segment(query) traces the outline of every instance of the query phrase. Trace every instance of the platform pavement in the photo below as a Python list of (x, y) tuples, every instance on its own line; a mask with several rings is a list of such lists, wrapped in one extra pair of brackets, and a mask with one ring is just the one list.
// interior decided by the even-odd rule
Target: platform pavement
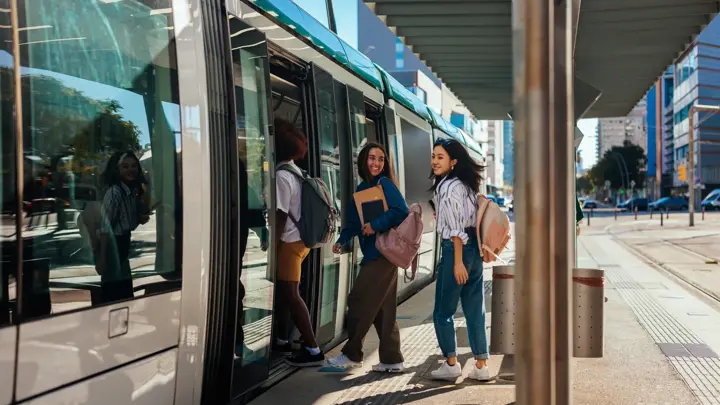
[[(573, 359), (573, 396), (575, 404), (720, 404), (720, 363), (716, 353), (720, 353), (720, 313), (716, 307), (692, 293), (678, 281), (631, 251), (607, 231), (592, 230), (578, 239), (578, 258), (580, 266), (606, 268), (606, 315), (605, 356), (600, 359)], [(367, 372), (377, 360), (377, 337), (372, 329), (365, 342), (366, 360), (363, 368), (347, 373), (324, 373), (314, 369), (300, 370), (253, 401), (251, 405), (273, 405), (286, 403), (327, 405), (334, 404), (437, 404), (511, 404), (514, 400), (514, 385), (498, 381), (482, 384), (461, 379), (456, 384), (437, 382), (428, 379), (429, 372), (442, 361), (435, 337), (431, 319), (435, 285), (431, 285), (399, 307), (398, 318), (408, 372), (400, 375), (387, 375)], [(466, 377), (472, 363), (461, 311), (457, 319), (459, 351)], [(489, 366), (496, 374), (504, 357), (492, 356)], [(338, 347), (328, 355), (337, 355)]]

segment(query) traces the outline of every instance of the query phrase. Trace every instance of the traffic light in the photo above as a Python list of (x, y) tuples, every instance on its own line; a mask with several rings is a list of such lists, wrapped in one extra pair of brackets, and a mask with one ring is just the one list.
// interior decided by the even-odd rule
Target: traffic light
[(681, 181), (687, 181), (687, 166), (684, 164), (678, 166), (678, 179)]

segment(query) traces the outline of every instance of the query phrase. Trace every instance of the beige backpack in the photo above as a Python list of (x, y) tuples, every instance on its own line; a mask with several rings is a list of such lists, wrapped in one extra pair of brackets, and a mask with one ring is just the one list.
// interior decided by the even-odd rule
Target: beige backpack
[(502, 211), (498, 205), (487, 198), (483, 195), (477, 195), (477, 210), (476, 229), (479, 247), (481, 253), (483, 257), (483, 261), (487, 263), (497, 261), (507, 264), (499, 257), (506, 247), (510, 239), (510, 222), (506, 213)]

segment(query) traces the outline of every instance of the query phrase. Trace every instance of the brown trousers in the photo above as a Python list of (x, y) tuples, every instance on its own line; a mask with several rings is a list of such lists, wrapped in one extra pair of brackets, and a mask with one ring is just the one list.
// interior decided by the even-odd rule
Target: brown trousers
[(396, 319), (397, 303), (397, 280), (398, 274), (397, 267), (382, 256), (362, 265), (358, 276), (348, 297), (348, 313), (347, 320), (348, 340), (342, 351), (350, 360), (358, 362), (363, 361), (363, 353), (362, 348), (365, 336), (373, 324), (376, 329), (380, 342), (379, 353), (381, 362), (387, 364), (396, 364), (404, 361), (400, 348), (400, 334)]

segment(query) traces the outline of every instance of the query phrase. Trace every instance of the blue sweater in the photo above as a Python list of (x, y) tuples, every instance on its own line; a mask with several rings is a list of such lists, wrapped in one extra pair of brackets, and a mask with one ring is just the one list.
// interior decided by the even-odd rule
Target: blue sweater
[[(404, 198), (394, 183), (389, 179), (385, 177), (379, 177), (372, 180), (372, 186), (364, 181), (356, 187), (356, 192), (365, 190), (380, 183), (383, 189), (386, 202), (388, 206), (388, 210), (381, 216), (371, 221), (370, 224), (375, 233), (382, 233), (401, 224), (408, 217), (408, 207)], [(340, 235), (337, 243), (345, 247), (351, 242), (355, 236), (358, 236), (361, 250), (363, 254), (362, 263), (367, 263), (381, 256), (375, 245), (376, 239), (376, 235), (364, 236), (362, 233), (362, 226), (355, 202), (353, 198), (348, 208), (348, 213), (347, 222)]]

